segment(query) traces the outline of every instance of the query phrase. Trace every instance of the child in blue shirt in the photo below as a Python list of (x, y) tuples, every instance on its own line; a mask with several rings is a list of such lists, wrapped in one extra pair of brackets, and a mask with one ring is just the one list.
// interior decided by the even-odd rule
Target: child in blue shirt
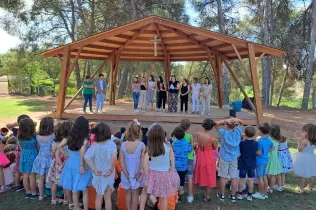
[(180, 126), (177, 126), (174, 130), (173, 132), (174, 136), (177, 140), (172, 143), (175, 159), (175, 168), (177, 171), (180, 178), (180, 185), (178, 195), (179, 193), (179, 202), (181, 202), (183, 192), (183, 188), (185, 181), (185, 177), (187, 173), (188, 167), (188, 153), (192, 151), (192, 147), (190, 143), (184, 140), (185, 133), (184, 129)]
[(258, 184), (259, 192), (258, 192), (252, 196), (258, 199), (263, 199), (261, 200), (268, 198), (267, 191), (268, 186), (268, 182), (266, 173), (267, 165), (269, 157), (269, 152), (274, 150), (273, 142), (271, 140), (269, 136), (270, 130), (270, 126), (268, 123), (264, 123), (259, 125), (258, 130), (258, 134), (260, 137), (258, 141), (258, 145), (256, 161), (256, 173), (258, 180)]
[[(242, 131), (243, 121), (239, 119), (234, 118), (230, 118), (225, 120), (217, 122), (215, 127), (221, 140), (220, 151), (220, 158), (218, 174), (220, 177), (220, 187), (217, 196), (222, 202), (226, 199), (224, 195), (226, 182), (227, 178), (231, 178), (231, 192), (230, 199), (232, 203), (236, 202), (236, 198), (237, 182), (236, 178), (239, 176), (237, 159), (240, 155), (239, 145), (241, 141), (242, 137)], [(225, 124), (225, 129), (219, 126)]]

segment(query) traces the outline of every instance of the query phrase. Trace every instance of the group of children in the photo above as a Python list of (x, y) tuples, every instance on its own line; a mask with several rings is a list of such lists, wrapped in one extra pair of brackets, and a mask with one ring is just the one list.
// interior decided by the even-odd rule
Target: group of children
[[(83, 116), (78, 117), (74, 122), (67, 120), (55, 125), (54, 120), (50, 117), (44, 117), (40, 122), (38, 131), (36, 133), (36, 123), (26, 115), (20, 115), (16, 123), (7, 125), (1, 132), (3, 151), (0, 152), (0, 177), (1, 193), (13, 187), (18, 190), (25, 189), (25, 198), (43, 200), (45, 196), (44, 189), (46, 183), (50, 183), (52, 205), (60, 204), (67, 205), (69, 209), (94, 208), (98, 210), (104, 205), (107, 210), (112, 208), (112, 194), (117, 190), (117, 201), (116, 205), (119, 210), (144, 210), (147, 203), (155, 209), (174, 210), (178, 202), (183, 202), (183, 189), (186, 179), (188, 183), (188, 191), (187, 202), (192, 203), (197, 190), (198, 185), (205, 187), (204, 203), (210, 201), (211, 189), (216, 187), (217, 172), (220, 179), (219, 189), (217, 196), (220, 200), (225, 201), (225, 188), (229, 179), (231, 184), (231, 192), (229, 197), (232, 202), (246, 198), (251, 202), (252, 198), (267, 199), (273, 190), (284, 191), (285, 174), (293, 170), (300, 178), (299, 192), (311, 191), (316, 169), (311, 163), (316, 160), (314, 152), (316, 141), (316, 125), (309, 124), (302, 127), (301, 138), (298, 142), (298, 153), (292, 158), (285, 138), (281, 135), (279, 126), (265, 123), (258, 126), (258, 137), (256, 141), (256, 129), (250, 125), (243, 129), (243, 121), (235, 118), (215, 122), (209, 118), (205, 119), (202, 124), (203, 130), (197, 134), (197, 141), (189, 132), (191, 122), (187, 119), (183, 119), (173, 132), (171, 141), (166, 139), (166, 133), (161, 125), (154, 124), (149, 128), (143, 128), (138, 120), (131, 121), (128, 126), (113, 136), (110, 127), (104, 123), (91, 123)], [(254, 181), (257, 177), (259, 191), (253, 195)], [(59, 188), (63, 189), (63, 199), (57, 198), (57, 192)], [(218, 137), (214, 138), (210, 131), (215, 127), (218, 133)], [(248, 193), (243, 194), (243, 187), (246, 181)], [(9, 128), (14, 135), (8, 137)], [(304, 189), (306, 177), (309, 184)], [(19, 185), (22, 179), (23, 187)]]

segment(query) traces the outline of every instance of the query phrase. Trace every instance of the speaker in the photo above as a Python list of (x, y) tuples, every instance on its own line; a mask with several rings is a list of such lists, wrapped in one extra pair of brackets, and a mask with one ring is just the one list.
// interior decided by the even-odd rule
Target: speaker
[(229, 116), (236, 118), (236, 111), (234, 109), (230, 109), (229, 114)]

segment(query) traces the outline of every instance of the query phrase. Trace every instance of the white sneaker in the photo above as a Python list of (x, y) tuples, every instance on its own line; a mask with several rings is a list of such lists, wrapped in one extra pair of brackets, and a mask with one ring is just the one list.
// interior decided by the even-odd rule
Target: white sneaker
[(205, 114), (201, 113), (200, 115), (203, 116)]
[(260, 194), (258, 191), (257, 193), (253, 194), (253, 196), (252, 197), (257, 199), (264, 200), (265, 198), (265, 196)]
[(240, 200), (244, 199), (246, 196), (247, 195), (242, 194), (238, 194), (237, 199)]
[(189, 195), (191, 196), (187, 196), (187, 201), (188, 203), (192, 203), (194, 199), (193, 195)]
[(276, 191), (281, 192), (283, 191), (282, 188), (283, 187), (280, 187), (276, 185), (274, 187), (273, 185), (273, 189)]
[(268, 199), (269, 198), (268, 194), (265, 194), (263, 195), (265, 199)]
[(207, 115), (210, 116), (212, 114), (208, 113)]
[(137, 109), (135, 109), (135, 113), (138, 113), (140, 111)]
[(247, 195), (247, 199), (248, 201), (252, 201), (252, 195)]

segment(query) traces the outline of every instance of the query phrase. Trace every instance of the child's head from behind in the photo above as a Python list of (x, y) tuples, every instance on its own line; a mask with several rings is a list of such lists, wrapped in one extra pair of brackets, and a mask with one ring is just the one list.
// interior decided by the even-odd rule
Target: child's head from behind
[(10, 162), (9, 164), (5, 166), (5, 168), (9, 167), (11, 164), (15, 162), (15, 160), (16, 156), (14, 151), (10, 151), (10, 152), (5, 153), (6, 156)]
[(133, 120), (133, 121), (129, 123), (126, 131), (126, 140), (128, 141), (132, 141), (139, 140), (140, 138), (141, 125), (139, 121), (136, 119)]
[(9, 130), (7, 128), (3, 127), (2, 129), (1, 127), (1, 132), (2, 136), (6, 136), (8, 134)]
[(39, 131), (39, 135), (43, 136), (47, 136), (51, 135), (54, 131), (54, 119), (51, 117), (44, 117), (40, 122)]
[(93, 141), (98, 142), (103, 142), (110, 139), (111, 137), (111, 131), (110, 127), (106, 124), (102, 123), (99, 123), (95, 128), (95, 140)]
[(148, 148), (147, 146), (149, 156), (152, 157), (156, 157), (165, 154), (164, 144), (165, 136), (165, 132), (162, 127), (163, 126), (157, 125), (153, 125), (149, 131), (148, 138)]
[(54, 129), (55, 137), (54, 142), (61, 142), (63, 138), (62, 134), (61, 123), (57, 123), (54, 127)]
[(264, 136), (269, 135), (270, 131), (270, 129), (271, 129), (269, 124), (267, 123), (262, 123), (264, 124), (260, 124), (258, 127), (258, 135), (260, 136)]
[(75, 121), (70, 131), (69, 135), (67, 139), (68, 148), (73, 151), (77, 151), (80, 150), (83, 145), (85, 140), (88, 140), (89, 136), (89, 122), (85, 117), (81, 116), (75, 120)]
[(19, 124), (18, 135), (18, 139), (21, 140), (31, 140), (35, 135), (35, 125), (32, 119), (28, 118), (25, 118), (21, 120)]
[(148, 131), (148, 128), (144, 127), (141, 127), (141, 130), (144, 137), (147, 133)]
[(256, 129), (255, 128), (251, 126), (247, 126), (244, 131), (244, 133), (248, 140), (249, 139), (253, 139), (256, 134)]
[(126, 129), (125, 127), (121, 127), (120, 130), (121, 134), (125, 133)]
[(9, 137), (6, 143), (9, 144), (11, 144), (16, 145), (18, 142), (15, 136), (10, 136), (12, 137)]
[(311, 145), (316, 145), (316, 126), (312, 124), (307, 124), (303, 126), (302, 129), (301, 137), (304, 139), (310, 140), (309, 141)]
[(203, 121), (202, 126), (206, 131), (209, 131), (213, 129), (213, 128), (216, 124), (212, 119), (208, 118), (207, 118)]
[(271, 124), (270, 129), (270, 136), (274, 139), (278, 141), (281, 141), (281, 135), (280, 126), (275, 124)]
[(3, 152), (5, 153), (13, 151), (16, 151), (16, 145), (12, 144), (7, 144), (6, 147), (5, 147)]
[(29, 119), (31, 118), (27, 115), (23, 114), (19, 116), (18, 115), (17, 121), (18, 125), (21, 121), (22, 120), (27, 118), (28, 119)]
[(4, 137), (1, 141), (3, 145), (9, 144), (7, 142), (9, 138), (10, 137)]
[(181, 126), (177, 126), (174, 130), (173, 132), (174, 136), (177, 140), (181, 140), (183, 139), (185, 135), (185, 131)]
[(190, 127), (191, 123), (189, 119), (182, 119), (180, 122), (180, 126), (186, 131), (188, 131)]
[(66, 120), (62, 122), (61, 127), (62, 136), (63, 138), (67, 138), (69, 135), (71, 129), (73, 125), (73, 121), (71, 120)]

